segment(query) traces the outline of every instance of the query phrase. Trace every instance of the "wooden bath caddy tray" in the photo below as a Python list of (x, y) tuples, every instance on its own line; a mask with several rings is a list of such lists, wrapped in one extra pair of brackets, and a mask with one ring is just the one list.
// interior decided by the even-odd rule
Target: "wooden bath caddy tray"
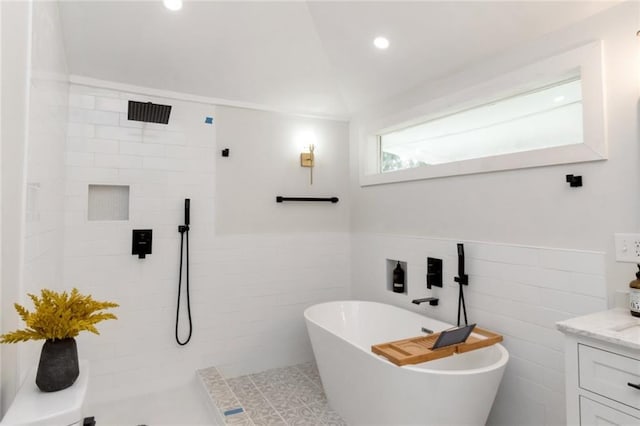
[(436, 333), (429, 335), (410, 338), (396, 341), (373, 345), (371, 349), (373, 353), (380, 355), (399, 366), (411, 364), (415, 364), (438, 359), (453, 355), (455, 353), (462, 353), (490, 346), (503, 340), (502, 336), (491, 331), (477, 327), (475, 327), (472, 334), (467, 338), (465, 342), (435, 349), (432, 348), (441, 333)]

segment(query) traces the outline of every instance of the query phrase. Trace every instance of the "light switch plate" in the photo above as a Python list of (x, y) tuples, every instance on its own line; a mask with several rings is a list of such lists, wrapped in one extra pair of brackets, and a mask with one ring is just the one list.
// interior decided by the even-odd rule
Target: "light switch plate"
[(640, 234), (622, 233), (614, 234), (615, 242), (616, 261), (623, 262), (640, 263)]

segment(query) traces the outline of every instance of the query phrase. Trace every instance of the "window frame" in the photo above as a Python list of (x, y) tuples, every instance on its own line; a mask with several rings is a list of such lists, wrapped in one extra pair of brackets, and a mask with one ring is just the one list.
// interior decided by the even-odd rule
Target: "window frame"
[[(504, 74), (483, 83), (431, 101), (409, 111), (403, 112), (385, 120), (375, 120), (364, 127), (364, 136), (360, 138), (360, 185), (364, 186), (434, 178), (574, 163), (607, 160), (607, 152), (604, 85), (603, 77), (602, 42), (596, 41)], [(484, 105), (575, 77), (580, 77), (582, 90), (583, 124), (583, 143), (484, 157), (385, 172), (381, 172), (381, 135)]]

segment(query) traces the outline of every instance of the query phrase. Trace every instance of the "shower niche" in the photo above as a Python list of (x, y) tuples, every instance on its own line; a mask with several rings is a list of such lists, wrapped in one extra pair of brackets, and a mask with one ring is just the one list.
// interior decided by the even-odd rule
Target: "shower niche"
[(106, 185), (90, 184), (88, 187), (88, 221), (125, 221), (129, 219), (129, 185)]
[(386, 287), (388, 291), (400, 294), (408, 294), (407, 277), (407, 269), (408, 265), (406, 261), (395, 259), (390, 259), (386, 258)]

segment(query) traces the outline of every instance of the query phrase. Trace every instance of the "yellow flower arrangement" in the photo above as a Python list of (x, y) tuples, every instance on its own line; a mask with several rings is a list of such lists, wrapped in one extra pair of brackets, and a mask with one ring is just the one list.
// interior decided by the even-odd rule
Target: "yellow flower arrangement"
[(16, 343), (31, 340), (58, 340), (75, 337), (82, 331), (89, 331), (98, 335), (99, 333), (95, 326), (99, 321), (118, 318), (112, 313), (99, 312), (106, 309), (118, 307), (118, 304), (111, 302), (102, 302), (93, 300), (91, 296), (82, 296), (75, 287), (69, 295), (65, 292), (60, 293), (45, 289), (41, 289), (41, 297), (31, 294), (27, 294), (33, 302), (35, 309), (33, 313), (17, 303), (14, 304), (16, 310), (26, 325), (25, 329), (17, 330), (0, 336), (0, 343)]

